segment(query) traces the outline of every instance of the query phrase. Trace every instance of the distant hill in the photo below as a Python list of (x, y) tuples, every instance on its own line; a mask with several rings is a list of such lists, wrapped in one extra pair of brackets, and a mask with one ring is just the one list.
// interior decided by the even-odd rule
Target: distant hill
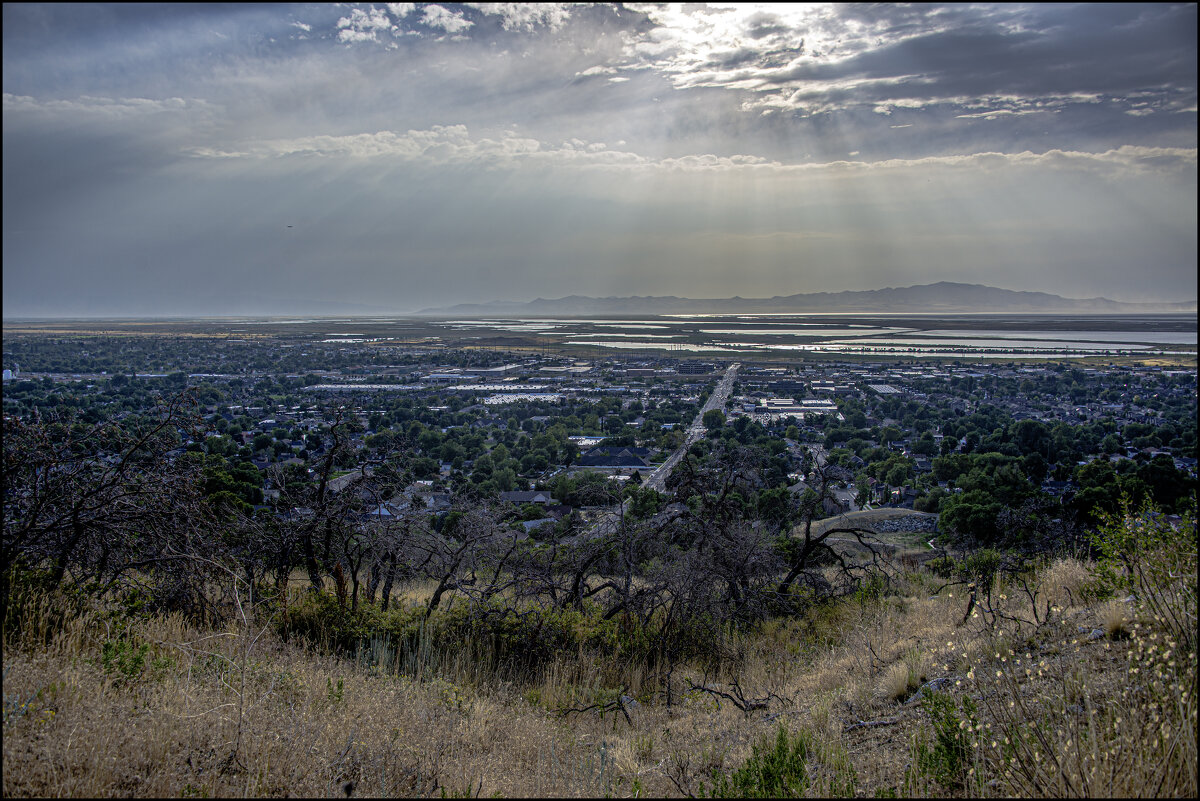
[(594, 298), (574, 295), (556, 299), (539, 298), (528, 302), (497, 302), (426, 309), (417, 314), (427, 316), (473, 316), (520, 315), (524, 316), (677, 314), (684, 313), (794, 313), (817, 312), (913, 313), (921, 312), (964, 313), (996, 312), (1013, 313), (1133, 314), (1138, 313), (1184, 313), (1197, 311), (1197, 301), (1170, 303), (1127, 303), (1101, 298), (1074, 299), (1046, 293), (1015, 291), (975, 284), (941, 282), (933, 284), (876, 290), (810, 293), (766, 298), (691, 299), (672, 296), (646, 296)]

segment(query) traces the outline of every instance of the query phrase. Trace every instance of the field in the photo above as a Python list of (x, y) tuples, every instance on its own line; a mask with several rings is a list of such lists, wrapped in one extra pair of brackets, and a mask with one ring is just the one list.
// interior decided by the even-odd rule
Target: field
[[(5, 796), (681, 796), (974, 796), (1196, 795), (1196, 537), (1191, 515), (1125, 517), (1091, 543), (1051, 544), (1048, 551), (942, 553), (929, 546), (931, 514), (878, 508), (816, 521), (811, 529), (838, 553), (873, 569), (839, 570), (825, 551), (797, 556), (761, 501), (698, 508), (722, 496), (698, 482), (690, 518), (681, 504), (597, 538), (523, 539), (512, 518), (490, 527), (478, 518), (425, 515), (376, 543), (329, 524), (317, 574), (324, 591), (310, 592), (301, 537), (323, 529), (266, 525), (267, 514), (234, 519), (199, 495), (160, 517), (165, 550), (142, 553), (146, 516), (140, 511), (116, 539), (104, 532), (79, 554), (109, 570), (109, 544), (127, 549), (110, 585), (43, 558), (5, 576), (3, 790)], [(570, 330), (519, 330), (528, 320), (461, 327), (442, 321), (328, 319), (303, 321), (108, 321), (5, 324), (5, 338), (39, 337), (66, 351), (88, 337), (106, 338), (108, 377), (87, 387), (63, 367), (52, 381), (5, 382), (12, 404), (96, 398), (123, 403), (159, 385), (185, 384), (192, 361), (220, 351), (232, 373), (206, 387), (210, 403), (257, 409), (257, 417), (234, 418), (242, 436), (290, 405), (298, 421), (319, 408), (298, 397), (310, 368), (348, 382), (401, 360), (412, 373), (519, 361), (441, 350), (483, 348), (514, 353), (613, 355), (608, 349), (569, 351)], [(1017, 397), (1022, 372), (882, 366), (877, 373), (921, 393), (921, 401), (861, 388), (881, 432), (904, 413), (963, 399), (947, 443), (1004, 430), (971, 404)], [(439, 384), (415, 404), (400, 398), (383, 426), (426, 435), (430, 454), (457, 430), (483, 441), (545, 434), (535, 427), (470, 429), (441, 398), (451, 391)], [(1194, 392), (1181, 375), (1145, 377), (1169, 414), (1194, 406)], [(1046, 371), (1049, 384), (1077, 382), (1074, 402), (1100, 403), (1101, 380), (1063, 367)], [(401, 567), (386, 610), (356, 582), (388, 564)], [(829, 364), (791, 374), (832, 384), (875, 384), (859, 370)], [(736, 355), (796, 367), (803, 357), (880, 362), (879, 356), (749, 352)], [(732, 448), (755, 430), (740, 418), (714, 430), (705, 443)], [(921, 325), (992, 330), (1021, 320), (927, 318)], [(616, 358), (578, 384), (624, 386), (624, 365)], [(781, 373), (746, 370), (742, 394), (762, 398)], [(1176, 435), (1122, 434), (1187, 454), (1181, 424)], [(282, 531), (296, 535), (243, 561), (247, 549)], [(62, 472), (30, 469), (18, 457), (9, 471), (38, 481)], [(862, 445), (864, 466), (894, 457), (891, 449)], [(163, 380), (130, 381), (119, 373), (149, 365)], [(697, 482), (723, 476), (715, 460), (699, 463)], [(667, 347), (634, 358), (698, 358)], [(634, 393), (670, 392), (670, 385), (630, 383)], [(871, 553), (853, 532), (871, 530), (880, 542)], [(343, 566), (353, 560), (354, 595), (348, 601)], [(284, 429), (277, 454), (291, 456), (293, 433)], [(193, 498), (182, 490), (145, 493), (154, 499)], [(1107, 402), (1137, 392), (1132, 383), (1113, 388)], [(521, 371), (534, 381), (544, 362), (530, 359)], [(752, 324), (709, 319), (679, 328)], [(851, 397), (846, 421), (869, 410)], [(207, 604), (187, 606), (191, 583)], [(585, 336), (618, 323), (593, 320)], [(546, 422), (555, 409), (526, 410)], [(411, 429), (413, 407), (428, 423)], [(934, 401), (943, 385), (959, 395)], [(12, 511), (6, 536), (23, 520)], [(223, 438), (205, 444), (218, 457)]]

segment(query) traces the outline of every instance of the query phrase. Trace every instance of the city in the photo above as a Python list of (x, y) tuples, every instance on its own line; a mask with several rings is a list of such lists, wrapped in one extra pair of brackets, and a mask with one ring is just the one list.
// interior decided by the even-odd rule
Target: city
[[(191, 339), (131, 343), (117, 338), (97, 338), (64, 366), (48, 343), (23, 334), (6, 338), (5, 415), (70, 408), (85, 422), (149, 413), (168, 396), (188, 388), (197, 400), (200, 429), (180, 434), (167, 459), (198, 452), (255, 468), (261, 478), (243, 486), (243, 501), (282, 514), (269, 469), (296, 465), (311, 472), (327, 453), (333, 420), (346, 421), (346, 447), (335, 463), (340, 476), (364, 470), (384, 450), (406, 442), (414, 481), (399, 496), (423, 492), (447, 509), (450, 498), (468, 488), (494, 500), (515, 499), (525, 492), (551, 492), (561, 478), (592, 471), (622, 482), (651, 480), (652, 471), (698, 439), (688, 428), (729, 364), (721, 361), (612, 357), (585, 362), (563, 357), (434, 348), (255, 343), (223, 338), (206, 350)], [(1077, 472), (1095, 460), (1110, 463), (1122, 474), (1153, 463), (1195, 481), (1195, 370), (1142, 366), (1102, 367), (904, 363), (841, 363), (833, 360), (793, 367), (764, 364), (742, 366), (716, 425), (706, 417), (707, 441), (760, 442), (785, 460), (791, 488), (803, 490), (817, 458), (844, 471), (828, 511), (846, 512), (879, 505), (936, 512), (961, 473), (947, 466), (951, 455), (995, 451), (1022, 467), (1029, 495), (1040, 491), (1060, 500), (1080, 489)], [(277, 346), (291, 361), (286, 372), (259, 368)], [(572, 510), (557, 498), (551, 515), (530, 522), (559, 521)], [(231, 351), (247, 366), (235, 373), (183, 371), (228, 369)], [(651, 486), (664, 490), (661, 476)]]

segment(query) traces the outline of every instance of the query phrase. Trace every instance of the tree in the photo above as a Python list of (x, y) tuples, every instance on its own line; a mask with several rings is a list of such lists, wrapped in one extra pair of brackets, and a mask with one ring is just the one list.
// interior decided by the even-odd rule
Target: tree
[(705, 412), (702, 418), (703, 425), (709, 430), (719, 429), (724, 426), (726, 419), (724, 413), (719, 409), (712, 409)]
[[(332, 573), (334, 566), (334, 545), (349, 522), (350, 511), (360, 497), (351, 489), (354, 481), (337, 493), (330, 486), (334, 468), (349, 450), (347, 428), (342, 411), (337, 410), (330, 431), (331, 443), (316, 467), (313, 483), (306, 480), (286, 481), (277, 467), (271, 475), (280, 488), (280, 501), (282, 506), (292, 511), (293, 515), (289, 522), (293, 530), (294, 540), (301, 547), (303, 560), (312, 591), (321, 591), (324, 587), (324, 575)], [(357, 480), (365, 478), (365, 469)]]
[(906, 461), (904, 462), (897, 462), (887, 469), (884, 479), (889, 486), (900, 487), (905, 486), (911, 475), (911, 467)]
[(1195, 494), (1198, 483), (1185, 472), (1175, 468), (1172, 458), (1164, 455), (1159, 455), (1137, 468), (1137, 478), (1143, 482), (1152, 501), (1166, 511), (1182, 510), (1187, 508), (1188, 499)]
[(1049, 470), (1049, 466), (1043, 456), (1039, 453), (1031, 453), (1024, 457), (1022, 461), (1022, 467), (1024, 472), (1035, 485), (1041, 485), (1046, 479)]
[(942, 500), (948, 495), (945, 490), (939, 486), (933, 486), (928, 493), (914, 500), (914, 511), (938, 513), (940, 510)]
[(1027, 419), (1016, 422), (1012, 429), (1015, 442), (1023, 455), (1037, 453), (1045, 456), (1050, 444), (1050, 431), (1045, 424), (1039, 421)]
[(636, 520), (648, 519), (654, 516), (658, 511), (663, 502), (663, 496), (650, 487), (632, 486), (627, 489), (626, 494), (630, 500), (629, 513), (630, 517)]
[(1120, 508), (1121, 498), (1121, 485), (1115, 469), (1107, 459), (1098, 459), (1076, 467), (1073, 477), (1078, 488), (1070, 504), (1075, 510), (1086, 518), (1098, 521), (1103, 514), (1113, 514)]
[(881, 428), (879, 435), (879, 439), (882, 445), (886, 448), (889, 444), (902, 438), (903, 432), (895, 426), (888, 425)]
[(773, 489), (764, 490), (758, 494), (757, 503), (757, 512), (759, 517), (770, 525), (776, 531), (785, 532), (789, 529), (793, 512), (791, 501), (792, 492), (786, 487), (777, 487)]
[[(412, 544), (418, 556), (417, 571), (438, 583), (425, 607), (427, 619), (437, 609), (447, 592), (456, 591), (470, 592), (476, 589), (478, 571), (486, 569), (492, 574), (491, 582), (477, 589), (476, 601), (484, 603), (501, 590), (500, 582), (505, 564), (514, 552), (517, 534), (500, 525), (497, 516), (485, 508), (476, 507), (466, 508), (458, 507), (448, 515), (440, 531), (426, 529), (422, 538)], [(506, 556), (496, 552), (499, 546), (513, 545)]]
[(986, 545), (994, 543), (998, 537), (997, 519), (1004, 507), (985, 491), (976, 489), (958, 494), (949, 495), (942, 500), (939, 527), (953, 533), (960, 541), (973, 542)]
[(153, 415), (142, 419), (77, 426), (69, 416), (14, 418), (5, 420), (3, 561), (6, 566), (37, 572), (52, 589), (67, 582), (104, 591), (139, 586), (147, 590), (155, 606), (180, 610), (201, 618), (211, 611), (206, 571), (201, 564), (185, 564), (198, 556), (214, 556), (222, 545), (202, 536), (217, 507), (203, 501), (198, 460), (184, 459), (169, 465), (162, 456), (175, 442), (177, 429), (189, 430), (198, 439), (201, 422), (192, 396), (185, 391), (164, 403)]

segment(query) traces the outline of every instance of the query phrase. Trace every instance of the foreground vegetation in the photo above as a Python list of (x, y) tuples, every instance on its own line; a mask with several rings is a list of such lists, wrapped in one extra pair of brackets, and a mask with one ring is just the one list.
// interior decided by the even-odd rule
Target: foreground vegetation
[(137, 595), (39, 589), (38, 575), (10, 573), (4, 620), (4, 795), (555, 795), (1192, 796), (1196, 795), (1196, 528), (1191, 512), (1174, 521), (1152, 512), (1110, 517), (1095, 533), (1091, 561), (1062, 556), (1013, 567), (996, 551), (882, 572), (850, 593), (804, 605), (749, 626), (711, 626), (704, 648), (670, 659), (644, 644), (645, 626), (584, 611), (556, 614), (510, 604), (510, 617), (464, 616), (465, 594), (429, 615), (430, 581), (409, 582), (385, 613), (373, 602), (352, 611), (332, 593), (298, 590), (263, 598), (234, 570), (224, 571), (226, 615), (213, 626), (188, 621), (179, 613), (150, 612)]

